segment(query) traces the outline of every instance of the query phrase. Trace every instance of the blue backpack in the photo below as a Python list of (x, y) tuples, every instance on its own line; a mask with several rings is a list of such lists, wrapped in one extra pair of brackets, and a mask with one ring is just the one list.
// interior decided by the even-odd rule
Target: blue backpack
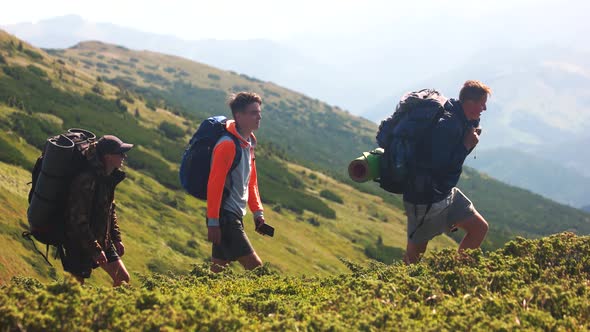
[(241, 160), (242, 154), (238, 139), (226, 131), (226, 125), (227, 118), (224, 116), (216, 116), (209, 118), (202, 122), (197, 130), (192, 137), (182, 157), (179, 174), (181, 185), (188, 193), (195, 197), (203, 200), (207, 200), (207, 185), (210, 172), (213, 149), (220, 138), (225, 135), (231, 137), (236, 146), (236, 153), (231, 168), (232, 171)]
[(394, 114), (380, 123), (376, 138), (378, 144), (384, 151), (380, 166), (380, 177), (376, 180), (385, 191), (400, 194), (407, 190), (410, 181), (416, 175), (417, 155), (418, 146), (422, 140), (444, 113), (444, 105), (447, 99), (437, 91), (430, 88), (405, 94), (397, 105)]

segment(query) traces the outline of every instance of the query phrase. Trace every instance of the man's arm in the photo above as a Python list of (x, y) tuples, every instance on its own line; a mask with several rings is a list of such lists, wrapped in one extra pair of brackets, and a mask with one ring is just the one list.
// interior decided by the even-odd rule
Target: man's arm
[(435, 171), (440, 171), (445, 170), (452, 166), (462, 164), (469, 152), (464, 143), (464, 139), (462, 135), (462, 130), (451, 121), (446, 119), (442, 119), (433, 127), (432, 138), (432, 149), (431, 153), (432, 161), (432, 166)]
[(114, 200), (112, 204), (111, 215), (111, 231), (110, 235), (111, 237), (111, 241), (114, 243), (123, 241), (121, 239), (121, 234), (120, 229), (118, 224), (118, 220), (116, 210), (116, 204)]
[(96, 184), (95, 180), (89, 174), (83, 174), (75, 178), (70, 188), (67, 205), (68, 211), (66, 222), (66, 229), (69, 240), (77, 242), (84, 252), (91, 257), (95, 257), (101, 253), (102, 249), (91, 229), (90, 224)]
[(263, 216), (263, 208), (259, 192), (257, 178), (257, 173), (255, 159), (253, 159), (252, 162), (251, 173), (249, 182), (248, 187), (249, 194), (248, 195), (248, 204), (251, 211), (253, 212), (255, 221), (259, 217)]
[(111, 241), (114, 245), (117, 252), (119, 256), (123, 256), (125, 252), (125, 247), (122, 242), (120, 228), (119, 230), (118, 220), (116, 212), (116, 205), (114, 199), (113, 201), (111, 211), (111, 230), (110, 234), (111, 238)]

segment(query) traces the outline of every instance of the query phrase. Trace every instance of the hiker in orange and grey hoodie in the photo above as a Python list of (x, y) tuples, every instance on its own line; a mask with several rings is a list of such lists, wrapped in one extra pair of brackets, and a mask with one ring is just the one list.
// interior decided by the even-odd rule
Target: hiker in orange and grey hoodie
[[(259, 229), (264, 222), (263, 209), (258, 188), (254, 149), (256, 145), (256, 139), (253, 132), (259, 128), (261, 119), (261, 108), (262, 100), (258, 94), (247, 92), (241, 92), (231, 96), (228, 103), (231, 109), (234, 120), (228, 120), (226, 126), (228, 133), (236, 137), (240, 143), (237, 147), (233, 139), (226, 135), (220, 138), (214, 148), (212, 155), (211, 168), (207, 188), (207, 210), (208, 240), (213, 243), (212, 254), (212, 272), (219, 272), (231, 262), (236, 260), (242, 264), (245, 269), (250, 270), (262, 265), (262, 261), (254, 250), (244, 230), (243, 218), (246, 214), (246, 204), (253, 213), (257, 232), (262, 233)], [(242, 156), (237, 167), (230, 171), (237, 148), (241, 148)]]

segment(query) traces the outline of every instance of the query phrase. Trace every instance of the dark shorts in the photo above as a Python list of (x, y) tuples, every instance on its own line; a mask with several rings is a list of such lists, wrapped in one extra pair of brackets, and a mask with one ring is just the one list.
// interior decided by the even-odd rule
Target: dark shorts
[[(99, 266), (93, 262), (91, 258), (81, 254), (81, 251), (78, 249), (70, 249), (66, 248), (65, 253), (64, 259), (62, 261), (63, 266), (65, 271), (69, 272), (76, 276), (84, 278), (89, 278), (91, 274), (92, 270)], [(120, 258), (113, 244), (111, 242), (111, 246), (106, 249), (105, 252), (108, 264), (120, 260)]]
[(408, 241), (416, 244), (426, 243), (434, 237), (443, 233), (447, 233), (454, 229), (457, 223), (462, 221), (474, 215), (476, 211), (472, 203), (458, 188), (454, 187), (448, 197), (439, 202), (433, 203), (426, 214), (427, 205), (418, 204), (417, 206), (404, 200), (404, 205), (408, 223), (407, 227)]
[(234, 261), (243, 256), (251, 255), (254, 251), (254, 250), (244, 230), (242, 218), (234, 213), (222, 209), (219, 220), (221, 229), (221, 244), (217, 245), (213, 244), (212, 249), (212, 257), (216, 259), (230, 261)]

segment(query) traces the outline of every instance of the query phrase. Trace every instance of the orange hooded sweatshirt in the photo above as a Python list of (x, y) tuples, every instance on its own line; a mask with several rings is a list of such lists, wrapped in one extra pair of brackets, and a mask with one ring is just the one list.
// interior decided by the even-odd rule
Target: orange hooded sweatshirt
[[(256, 139), (253, 133), (247, 141), (238, 133), (235, 120), (228, 120), (226, 124), (227, 131), (238, 139), (242, 153), (242, 157), (234, 170), (230, 171), (236, 152), (236, 145), (230, 137), (224, 136), (219, 140), (213, 150), (211, 166), (207, 189), (207, 220), (208, 226), (219, 226), (219, 215), (222, 208), (241, 216), (246, 215), (246, 204), (256, 217), (264, 215), (258, 188), (254, 150), (256, 143)], [(224, 198), (224, 189), (227, 194)]]

